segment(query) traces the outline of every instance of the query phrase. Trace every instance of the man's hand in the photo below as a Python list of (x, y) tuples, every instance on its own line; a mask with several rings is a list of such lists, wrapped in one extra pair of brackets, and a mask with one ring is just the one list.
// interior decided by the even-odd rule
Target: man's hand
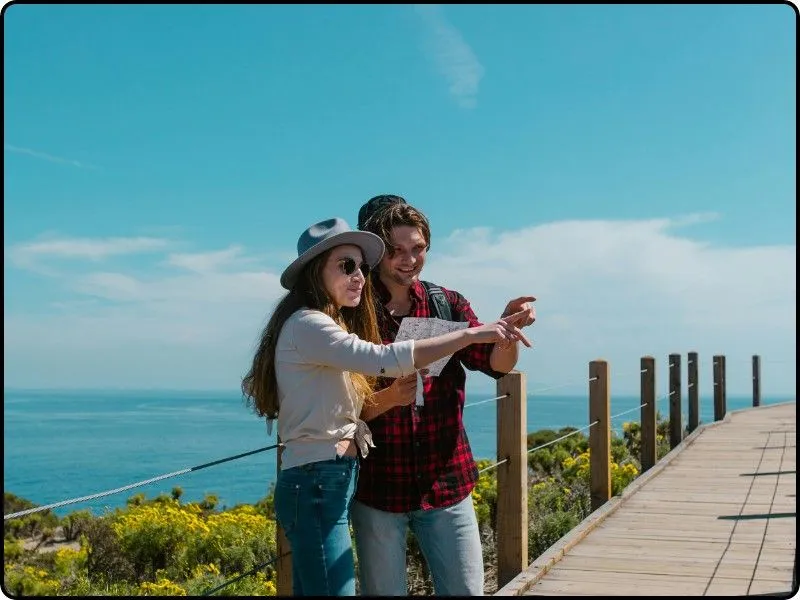
[[(387, 393), (390, 397), (387, 402), (388, 406), (406, 406), (414, 403), (416, 395), (417, 381), (417, 374), (416, 372), (404, 377), (396, 378), (387, 389)], [(420, 373), (424, 378), (429, 373), (428, 369), (421, 369)]]
[[(522, 296), (509, 301), (502, 315), (502, 318), (522, 313), (521, 317), (515, 320), (514, 325), (519, 328), (525, 327), (534, 323), (536, 319), (536, 313), (535, 308), (532, 303), (537, 299), (533, 296)], [(515, 341), (510, 340), (506, 340), (496, 343), (501, 350), (507, 351), (516, 347)], [(528, 346), (533, 346), (529, 343)]]
[(535, 308), (532, 303), (537, 299), (533, 296), (523, 296), (509, 301), (501, 316), (505, 317), (521, 311), (525, 311), (525, 317), (514, 324), (520, 328), (530, 325), (536, 320), (536, 313)]

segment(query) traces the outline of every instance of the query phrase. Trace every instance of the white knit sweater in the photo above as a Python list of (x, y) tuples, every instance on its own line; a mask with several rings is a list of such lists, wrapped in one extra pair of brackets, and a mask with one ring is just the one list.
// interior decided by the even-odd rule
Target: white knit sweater
[(303, 309), (295, 312), (285, 323), (279, 335), (276, 350), (276, 372), (279, 395), (278, 435), (285, 446), (281, 458), (281, 468), (285, 469), (313, 462), (332, 459), (336, 456), (336, 442), (349, 438), (356, 439), (364, 454), (365, 450), (364, 436), (369, 437), (369, 430), (359, 418), (363, 402), (358, 399), (350, 380), (349, 371), (376, 376), (399, 377), (414, 373), (413, 353), (414, 341), (410, 340), (384, 345), (367, 342), (345, 331), (332, 319), (320, 311)]

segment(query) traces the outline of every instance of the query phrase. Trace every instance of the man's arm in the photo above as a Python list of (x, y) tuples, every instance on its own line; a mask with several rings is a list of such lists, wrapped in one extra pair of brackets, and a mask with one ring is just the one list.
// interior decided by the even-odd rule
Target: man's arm
[(360, 419), (367, 422), (397, 406), (402, 406), (410, 404), (415, 400), (417, 380), (416, 372), (408, 376), (395, 379), (390, 386), (376, 392), (365, 402), (360, 415)]
[(504, 373), (508, 373), (513, 370), (518, 360), (519, 350), (518, 342), (505, 342), (495, 343), (489, 358), (490, 365), (493, 370)]
[[(518, 343), (509, 341), (495, 344), (489, 358), (491, 367), (496, 371), (507, 373), (511, 371), (515, 366), (518, 359), (519, 351)], [(537, 299), (533, 296), (523, 296), (509, 301), (502, 315), (504, 317), (508, 315), (525, 311), (525, 318), (517, 325), (521, 328), (532, 324), (536, 319), (536, 312), (532, 303)]]

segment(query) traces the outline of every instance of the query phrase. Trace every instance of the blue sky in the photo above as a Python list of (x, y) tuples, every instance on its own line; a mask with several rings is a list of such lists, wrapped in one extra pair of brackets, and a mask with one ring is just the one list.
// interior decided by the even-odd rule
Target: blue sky
[[(666, 355), (697, 350), (707, 361), (702, 389), (709, 389), (711, 354), (727, 354), (730, 393), (749, 393), (749, 355), (763, 355), (764, 392), (795, 396), (796, 383), (796, 12), (789, 5), (758, 6), (413, 6), (145, 5), (9, 6), (4, 13), (4, 377), (6, 387), (237, 388), (260, 328), (281, 291), (276, 279), (295, 252), (296, 237), (309, 223), (336, 215), (354, 224), (360, 204), (377, 193), (399, 193), (430, 216), (434, 238), (424, 277), (463, 292), (484, 322), (498, 316), (509, 298), (530, 294), (538, 296), (533, 350), (524, 350), (518, 367), (528, 373), (529, 390), (581, 381), (592, 358), (611, 360), (614, 392), (637, 392), (639, 356), (657, 356), (666, 386)], [(484, 376), (469, 377), (474, 390), (492, 387)]]

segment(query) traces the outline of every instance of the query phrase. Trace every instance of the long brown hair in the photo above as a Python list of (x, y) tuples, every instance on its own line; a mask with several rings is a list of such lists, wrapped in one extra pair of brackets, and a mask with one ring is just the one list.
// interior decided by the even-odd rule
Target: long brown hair
[[(329, 316), (349, 333), (354, 333), (363, 340), (378, 344), (382, 342), (378, 330), (371, 280), (367, 276), (360, 303), (355, 307), (344, 307), (337, 309), (323, 283), (322, 272), (332, 249), (329, 249), (313, 259), (304, 267), (291, 291), (279, 301), (263, 331), (249, 371), (243, 379), (241, 388), (247, 404), (257, 415), (271, 419), (277, 417), (279, 407), (275, 360), (277, 340), (283, 326), (288, 318), (299, 309), (306, 308), (318, 310)], [(350, 377), (356, 392), (365, 402), (369, 402), (377, 378), (351, 372)]]

